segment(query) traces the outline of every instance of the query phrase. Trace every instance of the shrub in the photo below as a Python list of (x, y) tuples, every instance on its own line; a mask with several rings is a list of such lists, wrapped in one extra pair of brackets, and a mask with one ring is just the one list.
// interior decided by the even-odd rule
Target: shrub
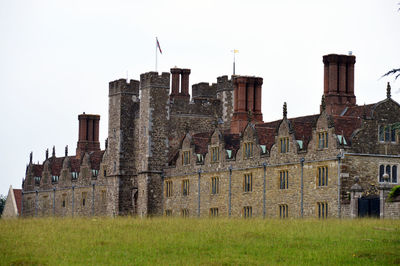
[(398, 186), (393, 187), (391, 191), (389, 193), (388, 197), (388, 201), (392, 201), (397, 197), (400, 195), (400, 185), (396, 185)]

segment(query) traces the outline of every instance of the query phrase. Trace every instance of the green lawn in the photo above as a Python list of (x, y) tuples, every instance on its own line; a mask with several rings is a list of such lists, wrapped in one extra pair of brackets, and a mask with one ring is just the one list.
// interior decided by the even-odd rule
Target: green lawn
[(129, 218), (68, 218), (64, 219), (40, 218), (41, 219), (0, 220), (0, 265), (33, 265), (84, 264), (96, 265), (103, 264), (125, 265), (130, 264), (182, 264), (186, 265), (197, 264), (231, 265), (262, 264), (306, 264), (321, 265), (360, 264), (365, 265), (400, 264), (400, 220), (390, 220), (361, 219), (353, 220), (316, 220), (204, 219), (155, 218), (151, 219)]

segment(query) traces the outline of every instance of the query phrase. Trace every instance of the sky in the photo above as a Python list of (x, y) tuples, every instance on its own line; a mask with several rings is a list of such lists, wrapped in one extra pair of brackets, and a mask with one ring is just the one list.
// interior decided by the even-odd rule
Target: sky
[(202, 82), (216, 82), (217, 76), (232, 75), (233, 49), (240, 50), (236, 57), (236, 74), (263, 77), (262, 109), (265, 122), (282, 118), (282, 105), (286, 100), (288, 107), (288, 116), (293, 117), (319, 113), (319, 106), (323, 90), (323, 69), (322, 56), (330, 53), (347, 54), (351, 51), (356, 56), (355, 75), (355, 91), (359, 105), (380, 101), (386, 97), (386, 82), (392, 82), (392, 98), (400, 103), (400, 79), (396, 82), (393, 77), (380, 77), (389, 70), (400, 67), (400, 0), (314, 0), (293, 1), (249, 0), (193, 1), (185, 0), (155, 1), (115, 0), (111, 1), (71, 0), (0, 0), (0, 89), (2, 101), (0, 108), (1, 129), (0, 134), (0, 194), (6, 195), (9, 187), (20, 188), (31, 150), (34, 162), (44, 162), (46, 149), (56, 146), (56, 156), (63, 156), (65, 145), (69, 146), (69, 154), (74, 154), (78, 135), (78, 114), (85, 112), (101, 115), (100, 128), (101, 146), (103, 150), (108, 128), (108, 82), (121, 78), (138, 79), (142, 73), (155, 70), (155, 38), (158, 37), (163, 53), (158, 55), (158, 72), (168, 72), (171, 67), (191, 68), (190, 85)]

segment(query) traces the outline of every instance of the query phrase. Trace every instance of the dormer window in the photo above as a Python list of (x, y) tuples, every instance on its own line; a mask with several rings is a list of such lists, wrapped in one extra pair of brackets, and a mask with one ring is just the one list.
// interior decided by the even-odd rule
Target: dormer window
[(183, 165), (187, 165), (190, 164), (190, 151), (183, 151), (182, 156), (182, 163)]
[(92, 177), (96, 178), (98, 176), (99, 170), (93, 169), (92, 169)]
[(203, 163), (204, 159), (204, 156), (201, 154), (196, 154), (196, 159), (197, 157), (196, 163)]
[(337, 135), (339, 143), (339, 144), (343, 145), (347, 145), (347, 142), (344, 136), (342, 135)]
[(233, 150), (226, 150), (227, 159), (232, 159), (233, 154), (232, 151)]
[(71, 172), (71, 176), (72, 180), (77, 180), (79, 176), (79, 172), (73, 171), (75, 172)]
[(260, 145), (261, 150), (261, 154), (266, 154), (267, 149), (266, 151), (266, 145)]
[(378, 137), (380, 142), (396, 142), (396, 129), (389, 125), (379, 125), (379, 135)]
[(35, 184), (36, 185), (40, 185), (41, 176), (40, 178), (40, 176), (36, 176), (35, 178), (34, 176)]
[(244, 145), (243, 150), (244, 148), (244, 158), (247, 159), (253, 157), (253, 142), (245, 142)]
[(59, 176), (55, 175), (52, 175), (52, 182), (55, 183), (59, 181)]
[(328, 134), (325, 130), (325, 132), (319, 132), (318, 135), (318, 147), (319, 149), (323, 149), (328, 147)]
[(285, 138), (280, 138), (280, 151), (281, 153), (285, 153), (289, 152), (289, 138), (287, 137), (283, 137)]
[(219, 147), (212, 147), (211, 150), (211, 161), (214, 162), (218, 162), (219, 160)]

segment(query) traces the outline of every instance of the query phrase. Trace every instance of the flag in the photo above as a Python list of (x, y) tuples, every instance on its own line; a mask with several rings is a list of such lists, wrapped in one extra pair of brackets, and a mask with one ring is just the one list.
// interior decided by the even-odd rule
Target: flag
[(233, 51), (234, 53), (238, 53), (240, 51), (235, 49)]
[(160, 52), (161, 55), (162, 53), (162, 52), (157, 36), (156, 38), (156, 43), (158, 48)]

